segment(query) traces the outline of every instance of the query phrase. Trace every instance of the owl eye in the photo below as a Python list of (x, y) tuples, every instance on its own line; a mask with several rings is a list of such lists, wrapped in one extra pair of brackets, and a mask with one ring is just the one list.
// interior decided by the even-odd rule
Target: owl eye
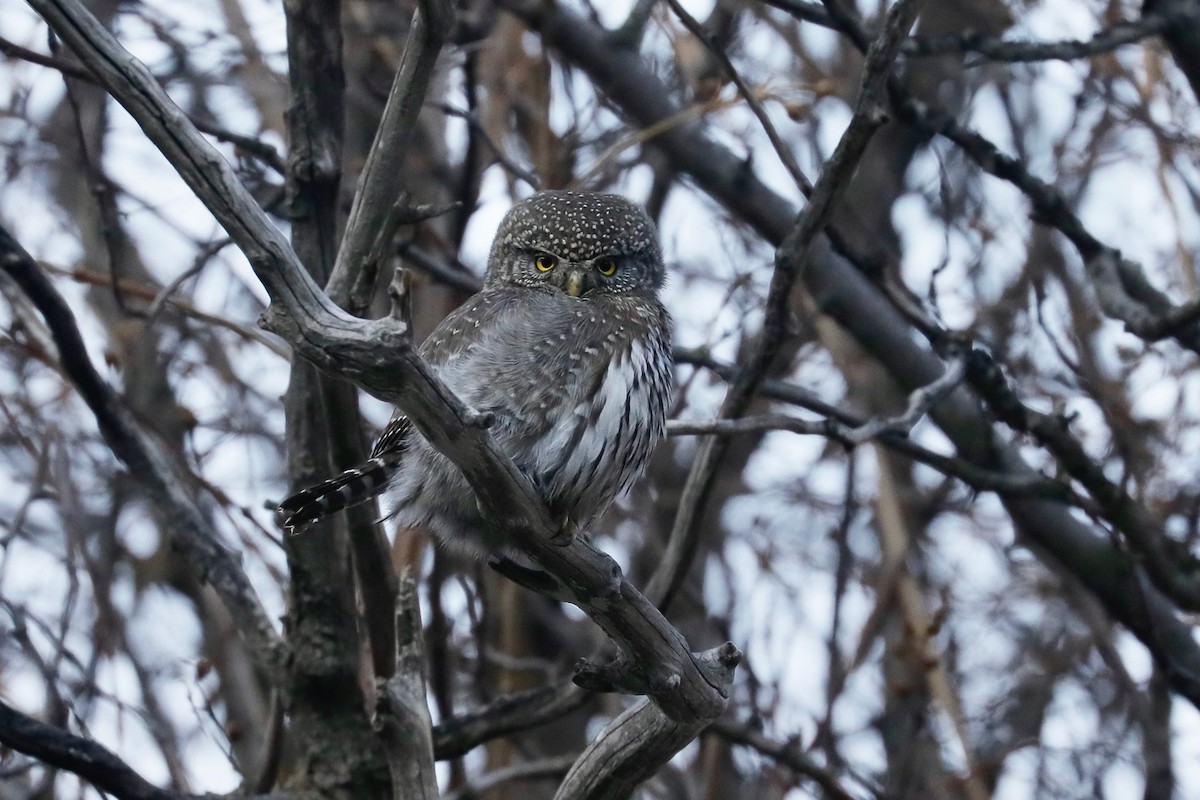
[(557, 258), (549, 255), (540, 255), (535, 258), (534, 264), (537, 270), (544, 273), (553, 270), (557, 264)]
[(608, 257), (600, 259), (596, 262), (596, 267), (600, 274), (606, 277), (611, 277), (616, 273), (618, 264), (614, 258)]

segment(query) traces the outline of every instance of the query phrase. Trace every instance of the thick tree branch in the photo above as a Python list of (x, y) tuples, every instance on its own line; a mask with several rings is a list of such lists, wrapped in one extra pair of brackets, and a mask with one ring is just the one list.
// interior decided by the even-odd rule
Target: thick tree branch
[[(638, 702), (610, 722), (582, 753), (560, 785), (554, 800), (625, 800), (636, 786), (655, 772), (710, 724), (711, 720), (675, 721), (652, 703), (644, 700)], [(730, 681), (742, 654), (731, 643), (699, 655), (715, 669), (724, 673)]]
[[(388, 676), (395, 663), (394, 623), (396, 586), (385, 535), (371, 508), (356, 508), (344, 517), (327, 521), (315, 535), (284, 537), (289, 577), (287, 634), (293, 651), (282, 699), (289, 721), (289, 740), (300, 753), (304, 781), (354, 796), (377, 797), (389, 791), (384, 750), (372, 729), (367, 710), (376, 697), (363, 687), (363, 675)], [(292, 248), (315, 282), (327, 283), (337, 254), (345, 109), (341, 2), (334, 0), (287, 1), (284, 5), (287, 37), (289, 104), (285, 118), (288, 142), (287, 192)], [(318, 372), (310, 363), (294, 360), (284, 401), (288, 475), (293, 488), (310, 484), (366, 460), (357, 392), (352, 384)]]

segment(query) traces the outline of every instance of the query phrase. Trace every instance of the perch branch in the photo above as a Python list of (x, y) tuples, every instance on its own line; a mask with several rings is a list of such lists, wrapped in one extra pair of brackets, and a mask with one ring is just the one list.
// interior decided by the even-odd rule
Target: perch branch
[[(710, 724), (711, 720), (677, 721), (670, 718), (651, 702), (641, 701), (613, 719), (585, 749), (559, 786), (554, 800), (616, 800), (629, 797), (633, 789), (656, 771)], [(704, 653), (699, 656), (730, 681), (742, 654), (730, 643)]]

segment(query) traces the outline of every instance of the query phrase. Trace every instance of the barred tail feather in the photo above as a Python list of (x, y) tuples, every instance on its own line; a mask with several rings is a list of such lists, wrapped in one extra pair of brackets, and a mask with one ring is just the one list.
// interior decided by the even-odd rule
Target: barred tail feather
[(382, 493), (387, 487), (390, 478), (399, 462), (399, 458), (383, 456), (372, 458), (358, 467), (348, 470), (333, 478), (295, 493), (281, 502), (278, 507), (282, 525), (291, 532), (298, 532), (338, 511), (366, 501)]

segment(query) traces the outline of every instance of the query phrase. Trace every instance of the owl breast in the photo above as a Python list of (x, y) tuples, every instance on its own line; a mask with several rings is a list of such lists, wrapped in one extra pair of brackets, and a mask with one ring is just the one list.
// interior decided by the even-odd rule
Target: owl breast
[(665, 422), (672, 396), (670, 344), (668, 338), (659, 331), (647, 331), (618, 345), (595, 385), (583, 394), (575, 405), (555, 422), (535, 448), (536, 479), (551, 510), (564, 515), (577, 525), (585, 528), (608, 507), (616, 496), (629, 488), (644, 469), (657, 442), (665, 434)]

